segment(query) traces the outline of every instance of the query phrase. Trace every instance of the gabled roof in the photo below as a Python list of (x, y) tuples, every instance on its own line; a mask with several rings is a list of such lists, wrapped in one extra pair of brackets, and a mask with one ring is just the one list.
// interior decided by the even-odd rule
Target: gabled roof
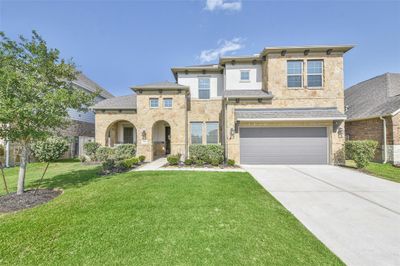
[(228, 99), (230, 98), (245, 99), (268, 99), (273, 98), (273, 95), (263, 90), (249, 90), (245, 89), (247, 90), (226, 90), (224, 93), (224, 97)]
[(96, 110), (102, 109), (105, 110), (136, 110), (137, 108), (137, 103), (136, 94), (130, 94), (132, 95), (121, 96), (110, 98), (99, 102), (93, 106), (92, 105), (91, 109)]
[(346, 114), (348, 116), (348, 120), (353, 120), (369, 118), (392, 115), (400, 110), (400, 73), (387, 73), (359, 83), (345, 90), (345, 104), (347, 109)]
[(100, 96), (106, 99), (114, 97), (114, 96), (105, 89), (99, 85), (95, 82), (88, 78), (88, 77), (81, 73), (80, 72), (77, 76), (77, 79), (72, 83), (90, 92), (96, 92), (99, 88), (100, 92)]
[(135, 86), (131, 88), (131, 89), (135, 91), (140, 90), (179, 90), (177, 89), (185, 90), (189, 90), (189, 87), (187, 86), (181, 85), (174, 82), (160, 82), (156, 83), (150, 83), (148, 84)]
[(330, 108), (275, 108), (253, 109), (236, 109), (235, 114), (236, 120), (241, 121), (263, 120), (266, 121), (283, 121), (300, 120), (304, 121), (309, 120), (343, 120), (347, 117), (342, 113), (340, 112), (334, 107)]

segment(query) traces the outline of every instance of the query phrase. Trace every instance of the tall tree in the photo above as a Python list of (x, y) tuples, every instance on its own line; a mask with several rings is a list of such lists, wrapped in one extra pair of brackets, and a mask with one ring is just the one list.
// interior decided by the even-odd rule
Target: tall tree
[(0, 32), (0, 138), (19, 144), (21, 148), (19, 176), (17, 187), (17, 194), (22, 194), (24, 190), (25, 177), (28, 161), (30, 144), (35, 141), (42, 140), (53, 134), (57, 129), (65, 127), (69, 121), (68, 116), (68, 109), (73, 109), (85, 111), (87, 106), (91, 105), (95, 95), (75, 88), (71, 82), (76, 79), (78, 73), (73, 62), (61, 59), (59, 50), (48, 47), (45, 41), (37, 32), (33, 31), (31, 39), (20, 36), (15, 42)]

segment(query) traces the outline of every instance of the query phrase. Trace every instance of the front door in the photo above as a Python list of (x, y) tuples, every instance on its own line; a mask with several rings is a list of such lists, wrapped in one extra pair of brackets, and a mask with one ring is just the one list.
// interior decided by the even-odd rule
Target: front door
[(131, 127), (124, 127), (123, 130), (123, 143), (128, 143), (132, 144), (133, 142), (133, 128)]
[(171, 150), (171, 130), (169, 126), (166, 126), (165, 129), (165, 141), (166, 145), (165, 150), (166, 148), (166, 154), (170, 154)]

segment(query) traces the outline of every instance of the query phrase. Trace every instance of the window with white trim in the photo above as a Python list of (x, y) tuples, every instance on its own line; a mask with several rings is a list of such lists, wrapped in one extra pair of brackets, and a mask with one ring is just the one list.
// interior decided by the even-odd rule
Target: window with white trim
[(158, 108), (159, 106), (159, 99), (157, 98), (150, 98), (150, 108)]
[(210, 78), (199, 78), (198, 80), (198, 84), (199, 92), (198, 90), (199, 98), (200, 99), (210, 99)]
[(249, 81), (250, 79), (250, 71), (248, 70), (241, 70), (240, 73), (240, 80), (243, 81)]
[(308, 87), (312, 88), (315, 87), (322, 87), (323, 85), (323, 60), (308, 60), (307, 63), (307, 83)]
[(203, 123), (201, 122), (191, 122), (191, 144), (202, 144), (202, 127)]
[(218, 144), (218, 140), (219, 124), (218, 122), (207, 122), (206, 124), (207, 140), (207, 144)]
[(164, 108), (172, 108), (172, 100), (173, 102), (172, 98), (164, 98), (163, 101)]
[(298, 60), (296, 61), (287, 61), (287, 86), (290, 88), (297, 88), (302, 87), (303, 64), (303, 62)]

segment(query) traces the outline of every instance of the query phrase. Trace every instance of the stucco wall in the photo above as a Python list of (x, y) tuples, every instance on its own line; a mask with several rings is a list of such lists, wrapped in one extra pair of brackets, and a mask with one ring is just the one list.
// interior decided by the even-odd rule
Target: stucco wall
[(213, 99), (218, 98), (216, 99), (221, 99), (223, 92), (224, 87), (223, 82), (223, 76), (224, 75), (215, 73), (200, 74), (200, 73), (196, 74), (188, 73), (190, 74), (180, 73), (178, 75), (178, 83), (182, 85), (189, 86), (190, 88), (190, 95), (192, 99), (198, 99), (198, 79), (203, 77), (208, 78), (210, 78), (210, 98)]
[[(225, 69), (225, 90), (241, 90), (245, 89), (256, 90), (261, 90), (262, 86), (262, 67), (260, 63), (254, 65), (250, 63), (248, 64), (233, 64), (227, 63)], [(241, 81), (240, 77), (241, 73), (241, 70), (249, 70), (249, 81)]]

